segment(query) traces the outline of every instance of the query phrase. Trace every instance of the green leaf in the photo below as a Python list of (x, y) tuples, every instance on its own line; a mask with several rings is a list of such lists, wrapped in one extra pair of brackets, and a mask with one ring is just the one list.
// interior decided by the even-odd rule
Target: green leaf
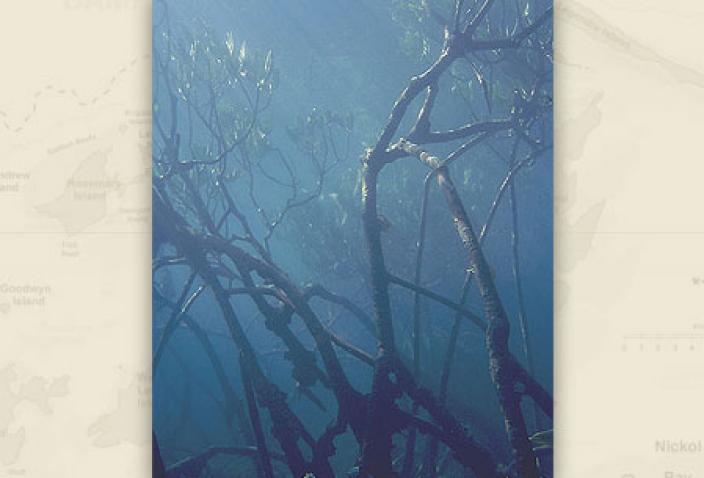
[(242, 65), (243, 64), (245, 60), (247, 55), (246, 42), (247, 41), (243, 41), (239, 51), (239, 61)]
[(264, 68), (265, 74), (267, 74), (271, 71), (272, 65), (272, 50), (269, 50), (267, 53), (264, 64)]
[(235, 47), (235, 44), (232, 32), (228, 32), (226, 35), (226, 39), (225, 43), (230, 56), (233, 56)]

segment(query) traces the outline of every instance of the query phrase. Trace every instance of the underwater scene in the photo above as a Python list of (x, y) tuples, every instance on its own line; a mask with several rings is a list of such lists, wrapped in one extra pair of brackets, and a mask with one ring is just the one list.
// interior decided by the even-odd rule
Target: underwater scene
[(153, 474), (155, 478), (288, 477), (429, 477), (527, 478), (552, 477), (553, 351), (553, 12), (550, 0), (155, 0), (153, 8), (153, 290)]

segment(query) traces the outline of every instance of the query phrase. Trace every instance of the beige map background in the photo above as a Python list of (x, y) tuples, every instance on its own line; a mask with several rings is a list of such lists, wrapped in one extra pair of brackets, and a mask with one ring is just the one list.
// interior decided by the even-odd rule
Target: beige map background
[(150, 472), (150, 168), (150, 3), (143, 0), (7, 0), (0, 5), (0, 42), (3, 46), (2, 89), (0, 96), (0, 265), (0, 476), (22, 476), (30, 478), (147, 477)]
[[(0, 319), (0, 476), (53, 477), (148, 477), (150, 473), (150, 242), (149, 238), (150, 122), (150, 3), (145, 0), (7, 0), (0, 5), (0, 40), (3, 45), (3, 88), (0, 94)], [(556, 477), (639, 477), (692, 478), (704, 476), (704, 453), (656, 452), (656, 441), (704, 440), (704, 256), (703, 173), (701, 137), (704, 132), (704, 3), (693, 0), (658, 1), (650, 0), (559, 0), (556, 5), (556, 356)]]
[(657, 452), (656, 442), (689, 443), (704, 439), (704, 267), (703, 162), (700, 144), (704, 130), (704, 3), (696, 1), (592, 0), (588, 2), (558, 1), (556, 13), (555, 281), (556, 477), (685, 478), (704, 477), (704, 453), (699, 452)]

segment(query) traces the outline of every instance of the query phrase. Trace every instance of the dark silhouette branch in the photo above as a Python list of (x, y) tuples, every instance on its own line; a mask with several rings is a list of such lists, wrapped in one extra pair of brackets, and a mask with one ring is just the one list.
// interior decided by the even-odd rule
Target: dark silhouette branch
[[(230, 426), (234, 429), (233, 417), (237, 419), (237, 430), (241, 435), (244, 443), (250, 444), (254, 442), (251, 428), (245, 415), (242, 402), (235, 392), (226, 374), (225, 369), (212, 344), (207, 334), (188, 313), (184, 313), (182, 319), (198, 340), (207, 356), (215, 373), (221, 388), (225, 401), (224, 411)], [(178, 310), (177, 306), (162, 295), (155, 289), (153, 289), (153, 298), (172, 310)]]
[[(238, 457), (248, 457), (256, 459), (259, 452), (256, 447), (243, 447), (213, 446), (196, 455), (190, 456), (181, 460), (170, 467), (162, 478), (175, 478), (199, 476), (209, 461), (214, 458), (221, 455), (228, 455)], [(271, 458), (280, 462), (285, 463), (285, 457), (280, 454), (271, 454)]]
[[(394, 435), (409, 429), (403, 465), (403, 477), (412, 476), (416, 432), (426, 435), (431, 443), (444, 443), (457, 461), (481, 478), (502, 477), (490, 453), (473, 440), (445, 405), (450, 368), (462, 319), (466, 319), (485, 332), (490, 371), (505, 420), (509, 441), (517, 457), (519, 478), (538, 478), (520, 407), (521, 398), (528, 395), (550, 416), (553, 399), (508, 351), (509, 323), (480, 248), (504, 193), (508, 191), (514, 215), (513, 257), (515, 281), (520, 288), (513, 178), (524, 163), (514, 163), (499, 189), (482, 232), (476, 237), (447, 167), (487, 138), (517, 137), (539, 150), (542, 146), (531, 130), (541, 107), (535, 93), (518, 91), (514, 108), (503, 114), (493, 114), (491, 99), (492, 65), (502, 61), (500, 50), (525, 46), (539, 51), (545, 45), (528, 39), (550, 20), (550, 9), (517, 33), (491, 40), (492, 25), (487, 24), (493, 0), (476, 1), (468, 12), (462, 0), (456, 0), (451, 17), (431, 10), (431, 15), (447, 24), (443, 46), (434, 64), (410, 80), (395, 102), (377, 141), (362, 157), (362, 223), (369, 260), (373, 318), (352, 301), (319, 285), (299, 287), (275, 262), (270, 241), (291, 211), (308, 206), (323, 193), (326, 175), (348, 155), (350, 126), (313, 112), (309, 117), (313, 130), (292, 132), (291, 137), (312, 169), (314, 183), (307, 189), (302, 186), (293, 160), (267, 141), (258, 120), (271, 101), (270, 53), (263, 73), (239, 77), (242, 65), (226, 58), (221, 73), (215, 63), (188, 67), (199, 88), (180, 89), (178, 74), (171, 78), (172, 36), (166, 36), (166, 56), (155, 53), (156, 89), (166, 109), (154, 121), (160, 143), (154, 154), (155, 251), (165, 244), (177, 250), (155, 261), (154, 272), (173, 266), (189, 269), (191, 277), (175, 304), (154, 361), (156, 365), (175, 326), (185, 321), (204, 348), (222, 386), (226, 404), (236, 399), (207, 335), (186, 312), (203, 290), (210, 290), (235, 346), (252, 432), (248, 441), (258, 446), (207, 451), (190, 462), (201, 467), (215, 454), (230, 453), (257, 458), (261, 476), (274, 476), (273, 460), (283, 461), (295, 477), (311, 471), (321, 478), (335, 475), (329, 460), (335, 455), (334, 440), (350, 429), (361, 446), (360, 476), (395, 477), (392, 453)], [(385, 261), (377, 193), (380, 174), (385, 165), (412, 155), (432, 169), (425, 181), (417, 255), (412, 282), (390, 274)], [(310, 389), (317, 381), (333, 394), (338, 412), (320, 437), (313, 438), (287, 404), (286, 396), (262, 371), (256, 352), (232, 305), (241, 295), (251, 298), (266, 328), (285, 344), (284, 358), (291, 362), (298, 389), (323, 410), (329, 409)], [(422, 266), (426, 239), (428, 194), (433, 180), (438, 181), (468, 254), (469, 268), (459, 303), (422, 286)], [(489, 117), (446, 130), (433, 131), (431, 119), (440, 92), (441, 78), (456, 61), (466, 61), (472, 66), (485, 95)], [(438, 396), (418, 385), (421, 368), (420, 337), (422, 329), (421, 300), (433, 300), (456, 312)], [(315, 297), (344, 309), (377, 339), (377, 355), (369, 354), (322, 323), (310, 301)], [(407, 370), (397, 349), (390, 295), (391, 284), (413, 291), (412, 368)], [(354, 389), (339, 359), (340, 350), (374, 369), (370, 393), (366, 395)], [(481, 319), (464, 304), (473, 277), (478, 286), (487, 320)], [(234, 102), (235, 91), (245, 104), (234, 132), (219, 107)], [(287, 192), (280, 204), (273, 207), (263, 199), (260, 179)], [(396, 140), (410, 108), (424, 91), (425, 97), (405, 140)], [(271, 452), (260, 412), (268, 411), (272, 433), (284, 454)], [(314, 345), (305, 344), (290, 324), (294, 315), (301, 319)], [(452, 152), (442, 160), (421, 148), (432, 143)], [(343, 153), (332, 134), (337, 124), (347, 136), (347, 149)], [(267, 162), (248, 144), (261, 136)], [(397, 402), (405, 396), (411, 399), (412, 413), (402, 410)], [(208, 138), (204, 155), (195, 144), (201, 134)], [(192, 294), (191, 289), (196, 276), (203, 284)], [(226, 91), (222, 88), (229, 79), (236, 86)], [(432, 421), (416, 416), (422, 408)], [(185, 113), (186, 127), (177, 120)], [(262, 224), (249, 225), (252, 216)]]
[(486, 345), (489, 355), (490, 371), (504, 416), (509, 441), (514, 451), (520, 476), (524, 478), (539, 478), (539, 474), (520, 406), (520, 395), (516, 390), (516, 368), (508, 347), (508, 341), (510, 325), (497, 291), (489, 268), (483, 255), (478, 239), (473, 230), (463, 205), (446, 168), (441, 167), (439, 159), (427, 153), (417, 146), (405, 141), (401, 146), (407, 153), (416, 156), (423, 162), (432, 168), (439, 168), (437, 172), (438, 182), (445, 196), (459, 236), (468, 253), (469, 262), (475, 276), (487, 319), (486, 338)]

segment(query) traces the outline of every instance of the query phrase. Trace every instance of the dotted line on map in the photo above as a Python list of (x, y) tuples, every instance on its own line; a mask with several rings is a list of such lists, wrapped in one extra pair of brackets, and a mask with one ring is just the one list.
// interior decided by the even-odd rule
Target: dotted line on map
[[(8, 120), (8, 114), (4, 111), (0, 109), (0, 119), (6, 131), (14, 133), (19, 133), (25, 128), (32, 118), (36, 116), (38, 109), (39, 99), (49, 94), (53, 94), (73, 99), (79, 107), (84, 107), (94, 105), (99, 100), (105, 97), (111, 93), (118, 82), (128, 71), (134, 68), (139, 61), (140, 57), (137, 57), (119, 69), (110, 79), (106, 87), (96, 95), (89, 99), (82, 99), (74, 89), (58, 88), (50, 84), (37, 91), (33, 96), (33, 101), (30, 112), (25, 115), (24, 118), (14, 125)], [(143, 60), (150, 60), (152, 55), (146, 54), (141, 57)]]

